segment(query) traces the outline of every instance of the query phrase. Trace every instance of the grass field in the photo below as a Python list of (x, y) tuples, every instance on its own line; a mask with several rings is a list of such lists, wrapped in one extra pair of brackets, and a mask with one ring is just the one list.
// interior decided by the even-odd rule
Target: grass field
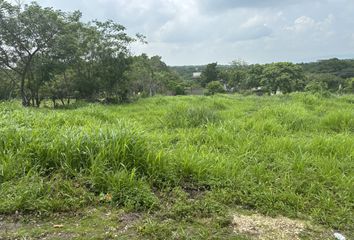
[[(54, 213), (81, 213), (93, 208), (97, 212), (91, 216), (123, 210), (129, 216), (133, 213), (142, 216), (131, 230), (121, 233), (128, 238), (175, 239), (246, 239), (250, 236), (234, 233), (231, 227), (230, 211), (238, 212), (257, 213), (267, 216), (281, 216), (308, 221), (324, 228), (338, 230), (353, 237), (354, 225), (354, 96), (346, 96), (323, 98), (319, 96), (297, 93), (284, 96), (263, 97), (234, 95), (169, 97), (158, 97), (143, 99), (131, 104), (115, 106), (78, 103), (70, 109), (23, 109), (18, 102), (0, 103), (0, 213), (6, 219), (20, 214), (24, 224), (38, 215), (49, 217)], [(44, 227), (36, 232), (24, 225), (2, 237), (0, 224), (0, 238), (24, 236), (40, 237), (46, 231)], [(78, 222), (72, 215), (68, 221)], [(91, 222), (101, 222), (92, 217)], [(304, 235), (305, 239), (313, 239)]]

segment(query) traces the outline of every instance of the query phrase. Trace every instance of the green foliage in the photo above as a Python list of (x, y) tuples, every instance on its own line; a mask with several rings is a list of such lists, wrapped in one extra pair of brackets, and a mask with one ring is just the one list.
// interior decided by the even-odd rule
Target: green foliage
[(165, 94), (169, 91), (176, 95), (184, 95), (184, 90), (182, 81), (177, 74), (169, 69), (159, 56), (154, 56), (150, 58), (145, 54), (131, 58), (133, 62), (129, 71), (127, 72), (127, 76), (130, 82), (129, 90), (135, 94), (141, 93), (144, 96), (153, 96), (157, 94)]
[(257, 64), (255, 64), (250, 67), (246, 81), (244, 85), (245, 85), (247, 89), (256, 88), (260, 86), (262, 81), (263, 71), (265, 66)]
[(48, 54), (56, 41), (56, 36), (61, 34), (65, 20), (64, 14), (60, 11), (56, 11), (50, 8), (43, 8), (34, 2), (29, 5), (25, 5), (23, 9), (18, 6), (11, 5), (5, 1), (0, 1), (0, 24), (1, 22), (0, 37), (1, 40), (0, 45), (0, 67), (7, 70), (11, 70), (18, 75), (21, 95), (24, 107), (30, 105), (30, 100), (27, 91), (29, 90), (25, 88), (26, 80), (31, 78), (31, 66), (36, 56), (41, 54), (44, 55)]
[(311, 81), (306, 85), (305, 90), (305, 91), (315, 93), (321, 93), (327, 90), (327, 86), (326, 83), (319, 81)]
[(310, 74), (308, 77), (309, 81), (305, 88), (305, 91), (309, 91), (313, 93), (323, 93), (327, 91), (332, 92), (342, 92), (342, 91), (345, 86), (345, 80), (332, 74)]
[(304, 87), (304, 83), (305, 77), (301, 67), (294, 64), (284, 62), (286, 63), (277, 63), (269, 64), (265, 66), (263, 71), (261, 84), (266, 90), (267, 88), (268, 93), (272, 93), (275, 94), (279, 90), (284, 93), (289, 93), (295, 91), (302, 91)]
[(351, 79), (347, 79), (347, 80), (344, 87), (344, 92), (350, 94), (354, 94), (354, 78), (349, 78)]
[(238, 61), (234, 61), (231, 66), (224, 69), (220, 71), (219, 75), (223, 82), (227, 84), (228, 90), (233, 92), (242, 90), (243, 89), (247, 89), (253, 87), (251, 83), (249, 80), (251, 69), (255, 69), (254, 68), (253, 66), (248, 66), (247, 63)]
[(311, 63), (296, 64), (283, 62), (262, 65), (258, 64), (249, 65), (242, 61), (235, 61), (228, 65), (217, 65), (215, 62), (205, 66), (193, 66), (173, 67), (180, 75), (183, 79), (187, 80), (190, 85), (198, 83), (196, 79), (192, 79), (193, 72), (202, 70), (203, 74), (200, 83), (204, 88), (209, 82), (218, 80), (227, 85), (227, 91), (261, 95), (266, 92), (274, 95), (278, 90), (283, 93), (287, 93), (301, 91), (319, 92), (320, 94), (327, 95), (327, 91), (339, 93), (350, 93), (354, 92), (351, 87), (351, 79), (354, 75), (354, 61), (351, 59), (344, 60), (334, 59), (329, 59)]
[(56, 100), (60, 100), (63, 106), (65, 98), (69, 103), (71, 98), (95, 99), (100, 98), (114, 99), (117, 103), (127, 101), (129, 96), (129, 80), (125, 75), (131, 63), (129, 44), (142, 38), (139, 34), (136, 38), (127, 35), (125, 27), (110, 20), (105, 22), (93, 21), (89, 23), (81, 22), (81, 12), (66, 13), (50, 8), (43, 8), (34, 2), (23, 7), (13, 5), (4, 1), (0, 1), (0, 21), (1, 25), (0, 34), (0, 70), (16, 76), (11, 80), (17, 83), (11, 87), (16, 86), (19, 90), (24, 106), (40, 106), (41, 101), (45, 98), (50, 98), (56, 107)]
[(11, 71), (7, 71), (3, 69), (2, 70), (0, 66), (0, 100), (9, 100), (15, 97), (16, 97), (17, 93), (16, 88), (16, 80), (14, 75)]
[(195, 79), (193, 79), (193, 73), (196, 72), (202, 71), (204, 70), (206, 66), (198, 65), (200, 66), (170, 66), (170, 70), (171, 69), (176, 72), (179, 76), (187, 82), (195, 82)]
[(186, 93), (184, 87), (181, 85), (177, 84), (174, 88), (174, 90), (173, 90), (175, 95), (185, 95)]
[(305, 71), (309, 73), (320, 74), (329, 74), (334, 75), (338, 77), (345, 78), (349, 78), (354, 77), (354, 61), (351, 59), (347, 59), (341, 60), (337, 58), (331, 58), (333, 59), (321, 60), (317, 61), (317, 62), (301, 64)]
[(223, 85), (218, 81), (213, 81), (209, 83), (208, 83), (206, 87), (208, 91), (209, 96), (210, 95), (214, 95), (216, 93), (221, 93), (225, 92)]
[(201, 85), (204, 87), (209, 83), (213, 81), (215, 81), (219, 80), (219, 72), (217, 68), (217, 63), (210, 63), (212, 64), (208, 64), (204, 70), (203, 70), (201, 78)]

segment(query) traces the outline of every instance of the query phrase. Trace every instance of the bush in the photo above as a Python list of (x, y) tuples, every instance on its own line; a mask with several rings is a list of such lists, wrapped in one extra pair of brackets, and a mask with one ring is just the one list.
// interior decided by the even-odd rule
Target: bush
[(206, 94), (210, 95), (213, 95), (217, 93), (224, 93), (225, 91), (223, 85), (218, 81), (213, 81), (207, 84), (207, 86), (208, 93)]
[(184, 87), (181, 85), (176, 85), (173, 90), (175, 96), (176, 95), (186, 95)]
[(354, 94), (354, 78), (349, 78), (351, 79), (347, 79), (347, 80), (344, 87), (343, 92), (346, 93), (350, 94)]
[(318, 92), (320, 93), (329, 91), (330, 92), (337, 92), (341, 90), (341, 88), (345, 82), (343, 78), (336, 76), (332, 74), (313, 74), (309, 76), (310, 80), (310, 82), (306, 85), (305, 90), (314, 93)]
[(326, 91), (328, 89), (327, 85), (323, 82), (312, 81), (308, 83), (305, 88), (305, 91), (313, 93), (316, 93)]

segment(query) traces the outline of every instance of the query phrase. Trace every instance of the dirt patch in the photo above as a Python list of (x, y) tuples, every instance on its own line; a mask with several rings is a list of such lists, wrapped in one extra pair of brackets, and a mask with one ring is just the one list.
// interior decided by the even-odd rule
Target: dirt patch
[[(0, 233), (5, 233), (18, 229), (20, 226), (21, 228), (21, 223), (19, 221), (19, 217), (18, 215), (14, 215), (13, 219), (12, 217), (10, 222), (9, 220), (6, 216), (0, 215)], [(0, 240), (2, 239), (0, 234)]]
[(234, 230), (236, 233), (250, 235), (257, 239), (262, 240), (285, 239), (291, 239), (296, 240), (301, 239), (301, 235), (306, 231), (307, 227), (307, 223), (299, 220), (293, 220), (288, 218), (282, 217), (272, 218), (257, 214), (248, 216), (246, 215), (234, 215), (233, 222)]
[(119, 217), (119, 221), (122, 222), (127, 223), (131, 223), (137, 221), (140, 217), (141, 219), (141, 214), (137, 213), (126, 213)]

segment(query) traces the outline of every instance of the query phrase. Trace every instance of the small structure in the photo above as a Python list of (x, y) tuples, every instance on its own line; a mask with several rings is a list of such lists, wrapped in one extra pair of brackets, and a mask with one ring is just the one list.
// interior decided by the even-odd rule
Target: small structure
[(200, 72), (193, 72), (192, 78), (195, 79), (197, 79), (201, 78), (202, 73)]
[(256, 94), (256, 95), (261, 96), (264, 94), (264, 91), (263, 87), (254, 87), (256, 88), (252, 88), (251, 91)]
[(271, 94), (272, 95), (283, 95), (283, 92), (278, 88), (280, 87), (278, 87), (276, 92)]

